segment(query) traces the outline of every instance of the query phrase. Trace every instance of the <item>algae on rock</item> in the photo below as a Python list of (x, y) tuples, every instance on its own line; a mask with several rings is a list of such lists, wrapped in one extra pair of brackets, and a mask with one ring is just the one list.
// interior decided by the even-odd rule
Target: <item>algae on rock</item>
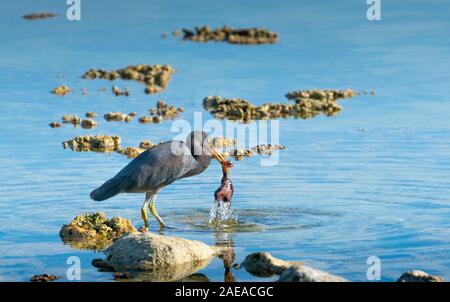
[(101, 249), (107, 246), (114, 240), (125, 234), (135, 232), (136, 230), (130, 220), (118, 217), (107, 219), (105, 213), (99, 212), (94, 213), (77, 215), (70, 223), (63, 226), (60, 231), (60, 236), (63, 241), (75, 248), (97, 249)]

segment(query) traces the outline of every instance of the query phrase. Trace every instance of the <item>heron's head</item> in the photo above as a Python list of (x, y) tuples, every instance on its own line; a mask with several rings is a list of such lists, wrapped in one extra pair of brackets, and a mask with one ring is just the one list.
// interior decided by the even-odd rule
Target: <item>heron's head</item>
[(208, 134), (203, 131), (193, 131), (187, 136), (186, 143), (190, 148), (191, 152), (194, 157), (198, 159), (198, 158), (203, 156), (214, 157), (221, 165), (224, 161), (223, 157), (217, 152), (217, 151), (211, 143), (208, 138)]

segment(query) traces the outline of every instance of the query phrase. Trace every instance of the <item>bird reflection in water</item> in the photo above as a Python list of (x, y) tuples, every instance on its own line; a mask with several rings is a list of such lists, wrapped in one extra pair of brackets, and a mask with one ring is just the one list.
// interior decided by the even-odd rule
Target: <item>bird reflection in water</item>
[(236, 280), (233, 274), (232, 267), (235, 257), (233, 237), (233, 234), (229, 232), (217, 231), (215, 234), (215, 244), (218, 246), (226, 247), (226, 248), (221, 256), (218, 257), (223, 260), (224, 270), (224, 282), (235, 282)]

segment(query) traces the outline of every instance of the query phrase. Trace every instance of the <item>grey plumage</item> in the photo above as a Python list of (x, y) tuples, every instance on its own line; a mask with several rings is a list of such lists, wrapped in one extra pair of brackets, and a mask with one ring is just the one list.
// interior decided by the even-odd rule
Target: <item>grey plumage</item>
[(211, 151), (206, 142), (207, 134), (200, 131), (192, 131), (187, 138), (186, 143), (179, 141), (171, 141), (160, 144), (142, 153), (121, 170), (118, 174), (103, 184), (103, 185), (91, 192), (90, 196), (93, 200), (100, 201), (110, 198), (121, 193), (156, 193), (162, 188), (170, 184), (179, 179), (196, 175), (204, 171), (209, 165), (211, 161)]

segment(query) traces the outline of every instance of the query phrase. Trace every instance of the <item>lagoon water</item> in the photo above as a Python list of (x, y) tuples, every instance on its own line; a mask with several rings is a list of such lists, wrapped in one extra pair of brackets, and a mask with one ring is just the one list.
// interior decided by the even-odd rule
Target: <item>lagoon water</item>
[[(202, 175), (180, 181), (163, 190), (158, 196), (157, 210), (172, 228), (164, 230), (165, 234), (200, 240), (209, 244), (222, 243), (234, 245), (235, 262), (240, 262), (251, 252), (266, 251), (284, 259), (298, 260), (355, 281), (366, 281), (367, 260), (371, 255), (381, 258), (381, 281), (392, 281), (409, 269), (420, 269), (450, 279), (450, 40), (449, 3), (444, 1), (382, 1), (382, 21), (367, 22), (365, 1), (239, 1), (239, 6), (228, 1), (82, 1), (81, 21), (69, 22), (65, 17), (66, 1), (21, 1), (3, 0), (0, 21), (0, 167), (0, 281), (26, 281), (36, 274), (49, 273), (65, 277), (69, 255), (81, 257), (82, 281), (108, 281), (113, 279), (111, 273), (97, 271), (91, 264), (91, 259), (103, 257), (101, 252), (74, 249), (62, 243), (58, 234), (60, 227), (79, 213), (98, 211), (131, 219), (139, 227), (142, 195), (120, 195), (103, 202), (92, 202), (88, 193), (122, 168), (130, 160), (122, 155), (63, 150), (61, 142), (81, 134), (100, 134), (121, 135), (124, 146), (136, 146), (143, 138), (157, 142), (173, 138), (170, 121), (152, 124), (106, 122), (99, 115), (97, 128), (90, 130), (63, 125), (60, 129), (51, 129), (47, 124), (68, 113), (83, 115), (87, 111), (102, 113), (111, 111), (136, 112), (141, 116), (161, 98), (173, 105), (186, 107), (182, 117), (192, 123), (194, 112), (203, 112), (204, 121), (212, 117), (202, 109), (202, 99), (209, 95), (247, 98), (257, 103), (285, 100), (284, 94), (291, 90), (317, 88), (376, 90), (376, 96), (360, 96), (340, 102), (344, 109), (335, 117), (318, 117), (308, 120), (280, 119), (280, 143), (288, 148), (280, 152), (278, 164), (270, 167), (260, 166), (260, 156), (236, 162), (232, 174), (235, 190), (233, 207), (239, 217), (237, 226), (222, 228), (208, 227), (209, 211), (213, 204), (213, 193), (220, 183), (221, 168), (214, 164)], [(167, 90), (157, 95), (144, 95), (144, 86), (131, 82), (115, 81), (119, 87), (130, 86), (130, 97), (116, 97), (109, 91), (113, 83), (102, 80), (82, 80), (81, 75), (89, 68), (115, 69), (138, 63), (171, 65), (177, 70)], [(280, 42), (274, 45), (242, 46), (223, 43), (199, 43), (183, 42), (169, 35), (173, 29), (203, 25), (219, 26), (226, 24), (235, 27), (266, 27), (280, 34)], [(199, 272), (214, 282), (224, 280), (223, 260), (217, 259)], [(45, 11), (59, 13), (54, 19), (28, 21), (20, 17), (25, 14)], [(74, 90), (63, 98), (48, 92), (59, 84), (66, 84)], [(233, 268), (236, 280), (268, 281)], [(151, 230), (157, 231), (157, 222), (152, 221)], [(90, 92), (85, 96), (79, 92), (83, 88)]]

